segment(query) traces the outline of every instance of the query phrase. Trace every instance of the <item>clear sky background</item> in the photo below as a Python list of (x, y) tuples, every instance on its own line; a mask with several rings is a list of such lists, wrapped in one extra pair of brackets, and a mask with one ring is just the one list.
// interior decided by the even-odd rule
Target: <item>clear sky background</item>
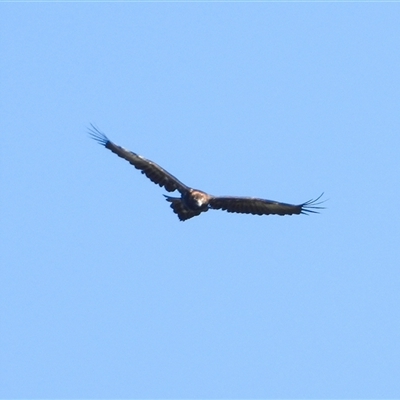
[[(0, 72), (1, 86), (1, 184), (0, 397), (197, 398), (400, 397), (400, 237), (399, 233), (400, 67), (400, 3), (4, 3), (0, 5), (1, 45)], [(181, 223), (161, 194), (167, 193), (87, 136), (88, 123), (94, 123), (115, 142), (158, 163), (187, 184), (214, 194), (253, 196), (298, 204), (325, 192), (326, 208), (318, 215), (288, 217), (239, 215), (215, 210)]]

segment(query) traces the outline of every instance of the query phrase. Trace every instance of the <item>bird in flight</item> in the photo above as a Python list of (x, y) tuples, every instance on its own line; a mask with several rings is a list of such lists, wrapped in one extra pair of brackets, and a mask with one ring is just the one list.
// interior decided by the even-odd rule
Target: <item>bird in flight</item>
[(285, 215), (317, 213), (319, 209), (323, 209), (318, 201), (322, 197), (322, 193), (318, 198), (296, 205), (250, 197), (214, 196), (202, 191), (188, 187), (167, 171), (155, 163), (110, 141), (107, 136), (91, 124), (89, 131), (89, 135), (100, 144), (131, 164), (154, 183), (164, 188), (169, 192), (179, 191), (181, 197), (173, 197), (165, 195), (167, 201), (171, 203), (170, 206), (181, 221), (185, 221), (211, 209), (218, 210), (224, 210), (231, 213), (241, 213), (257, 215), (270, 215), (274, 214), (282, 216)]

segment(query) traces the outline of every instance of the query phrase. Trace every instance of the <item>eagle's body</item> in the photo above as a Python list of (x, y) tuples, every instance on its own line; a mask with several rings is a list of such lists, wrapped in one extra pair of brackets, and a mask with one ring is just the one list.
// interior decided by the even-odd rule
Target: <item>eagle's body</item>
[(298, 214), (317, 213), (317, 209), (324, 208), (319, 206), (318, 201), (322, 195), (317, 198), (298, 205), (289, 204), (262, 199), (249, 197), (213, 196), (205, 192), (188, 187), (157, 164), (137, 154), (127, 150), (115, 144), (108, 139), (106, 135), (99, 131), (93, 124), (88, 133), (98, 142), (114, 153), (123, 158), (144, 174), (153, 182), (164, 188), (169, 192), (179, 191), (181, 197), (175, 197), (165, 196), (167, 201), (171, 203), (171, 207), (178, 216), (181, 221), (184, 221), (198, 215), (211, 209), (219, 209), (234, 213), (242, 213), (258, 215), (289, 215)]

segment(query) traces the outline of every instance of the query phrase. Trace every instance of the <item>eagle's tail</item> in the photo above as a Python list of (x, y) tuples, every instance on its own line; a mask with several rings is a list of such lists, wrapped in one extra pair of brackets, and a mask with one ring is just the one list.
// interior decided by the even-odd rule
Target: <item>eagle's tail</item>
[(203, 211), (197, 210), (192, 210), (187, 208), (183, 202), (181, 198), (169, 197), (171, 196), (164, 195), (167, 201), (171, 203), (170, 207), (172, 208), (175, 214), (177, 214), (180, 221), (184, 221), (191, 218), (199, 215)]

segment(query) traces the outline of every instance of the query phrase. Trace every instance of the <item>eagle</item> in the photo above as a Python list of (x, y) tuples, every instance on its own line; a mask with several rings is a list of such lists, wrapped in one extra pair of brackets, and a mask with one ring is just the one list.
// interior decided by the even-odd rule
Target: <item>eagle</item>
[(250, 197), (214, 196), (203, 191), (188, 187), (171, 174), (154, 162), (145, 158), (114, 143), (103, 133), (92, 124), (88, 131), (89, 135), (100, 144), (131, 164), (154, 183), (164, 188), (168, 192), (178, 191), (181, 197), (173, 197), (164, 195), (173, 211), (178, 217), (180, 221), (185, 221), (211, 209), (216, 210), (224, 210), (231, 213), (240, 213), (258, 215), (287, 215), (317, 213), (319, 209), (323, 209), (318, 200), (322, 197), (323, 193), (315, 199), (296, 205), (258, 198)]

